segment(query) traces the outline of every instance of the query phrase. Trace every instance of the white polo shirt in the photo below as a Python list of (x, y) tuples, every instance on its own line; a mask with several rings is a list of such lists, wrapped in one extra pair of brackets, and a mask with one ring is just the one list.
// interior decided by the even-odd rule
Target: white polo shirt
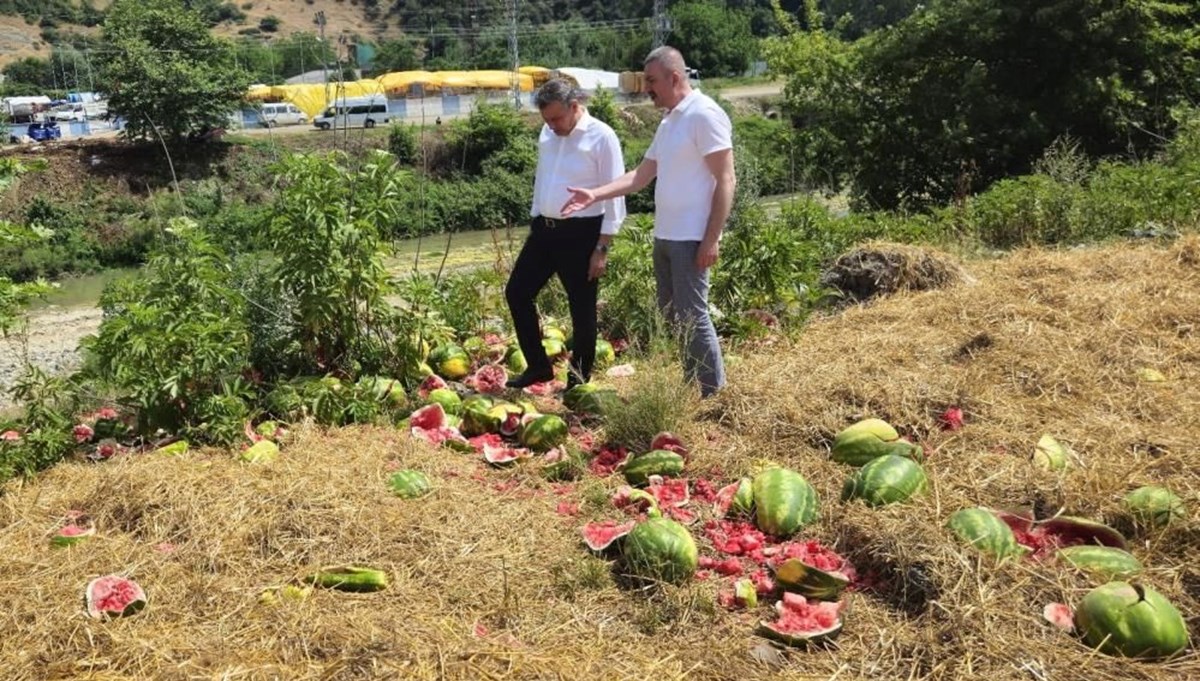
[[(544, 124), (538, 142), (538, 158), (530, 217), (560, 218), (562, 206), (570, 199), (568, 187), (590, 188), (606, 184), (626, 173), (619, 140), (611, 127), (584, 111), (573, 130), (567, 136), (559, 136), (548, 126)], [(626, 215), (625, 201), (623, 196), (594, 204), (570, 217), (584, 217), (604, 215), (601, 228), (601, 234), (616, 235)]]
[(657, 178), (655, 190), (655, 238), (676, 241), (701, 241), (706, 231), (716, 181), (705, 162), (704, 157), (714, 152), (732, 148), (732, 125), (729, 117), (711, 97), (694, 90), (665, 115), (645, 156), (657, 163)]

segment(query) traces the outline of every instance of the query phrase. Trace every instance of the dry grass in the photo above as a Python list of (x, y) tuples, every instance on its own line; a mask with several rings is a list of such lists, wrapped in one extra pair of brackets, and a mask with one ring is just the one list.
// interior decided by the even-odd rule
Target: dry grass
[[(731, 386), (682, 432), (692, 445), (695, 471), (733, 478), (768, 458), (801, 470), (822, 496), (822, 518), (803, 534), (833, 544), (878, 580), (876, 589), (852, 594), (845, 628), (835, 649), (791, 652), (779, 670), (751, 660), (753, 623), (764, 613), (731, 613), (713, 605), (713, 581), (651, 594), (616, 587), (605, 563), (586, 554), (576, 531), (585, 518), (600, 517), (619, 479), (590, 476), (570, 487), (553, 487), (529, 471), (484, 469), (470, 457), (429, 449), (392, 430), (359, 427), (328, 433), (302, 430), (275, 464), (248, 468), (217, 452), (60, 466), (0, 497), (0, 668), (5, 679), (687, 678), (1176, 680), (1200, 677), (1200, 661), (1194, 652), (1169, 663), (1139, 663), (1099, 656), (1040, 621), (1045, 602), (1079, 600), (1086, 583), (1045, 563), (994, 565), (954, 542), (940, 526), (952, 511), (974, 504), (1064, 506), (1073, 513), (1119, 522), (1119, 498), (1134, 485), (1154, 482), (1172, 486), (1193, 508), (1192, 518), (1163, 534), (1139, 536), (1132, 549), (1149, 569), (1145, 580), (1177, 604), (1196, 632), (1200, 606), (1200, 527), (1197, 522), (1200, 416), (1200, 267), (1195, 238), (1167, 249), (1132, 245), (1058, 253), (1026, 250), (1000, 261), (967, 265), (978, 283), (882, 299), (812, 323), (795, 343), (781, 342), (731, 368)], [(930, 494), (908, 504), (876, 510), (836, 501), (847, 471), (827, 461), (826, 446), (835, 430), (867, 414), (887, 418), (929, 447)], [(259, 606), (258, 592), (321, 565), (357, 562), (386, 569), (392, 588), (372, 595), (317, 592), (305, 602)], [(135, 618), (98, 623), (84, 616), (80, 597), (90, 577), (126, 572), (149, 590), (150, 606)], [(1043, 431), (1073, 445), (1079, 461), (1062, 477), (1032, 468), (1027, 457)], [(438, 489), (422, 501), (389, 497), (384, 482), (393, 461), (429, 472)], [(46, 541), (70, 508), (88, 511), (100, 535), (75, 549), (51, 551)], [(968, 425), (953, 434), (936, 429), (936, 414), (951, 403), (964, 406)], [(1154, 366), (1171, 380), (1161, 384), (1139, 383), (1137, 369)], [(554, 511), (561, 499), (581, 503), (581, 518), (562, 517)]]

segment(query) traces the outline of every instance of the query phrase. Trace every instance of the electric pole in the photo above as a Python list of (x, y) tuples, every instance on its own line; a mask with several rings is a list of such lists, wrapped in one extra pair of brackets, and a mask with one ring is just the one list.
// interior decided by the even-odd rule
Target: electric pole
[(652, 48), (657, 48), (663, 46), (671, 29), (670, 20), (666, 10), (666, 0), (654, 0), (653, 9), (654, 14), (653, 23), (653, 39)]
[(511, 84), (515, 105), (517, 109), (521, 108), (520, 94), (519, 59), (517, 32), (519, 11), (518, 6), (519, 0), (507, 0), (510, 22), (508, 39), (511, 65), (512, 69)]
[(327, 60), (323, 51), (325, 47), (325, 36), (326, 18), (323, 10), (317, 11), (314, 17), (314, 23), (318, 26), (319, 32), (319, 38), (321, 45), (319, 52), (319, 57), (321, 58), (324, 81), (325, 93), (325, 103), (329, 104), (329, 79), (327, 65)]

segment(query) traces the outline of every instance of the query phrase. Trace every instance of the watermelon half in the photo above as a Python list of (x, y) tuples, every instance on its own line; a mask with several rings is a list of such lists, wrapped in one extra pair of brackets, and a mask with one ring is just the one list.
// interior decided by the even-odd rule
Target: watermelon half
[(581, 530), (585, 544), (594, 552), (601, 553), (609, 549), (618, 540), (629, 534), (634, 528), (636, 521), (621, 523), (611, 520), (587, 523)]
[(87, 585), (85, 598), (88, 615), (97, 619), (134, 615), (146, 606), (147, 600), (146, 592), (135, 581), (115, 575), (108, 575), (94, 579)]
[(761, 621), (759, 625), (760, 634), (793, 646), (800, 646), (834, 639), (842, 630), (841, 603), (810, 601), (801, 595), (789, 592), (784, 594), (783, 599), (776, 604), (777, 619), (771, 622)]

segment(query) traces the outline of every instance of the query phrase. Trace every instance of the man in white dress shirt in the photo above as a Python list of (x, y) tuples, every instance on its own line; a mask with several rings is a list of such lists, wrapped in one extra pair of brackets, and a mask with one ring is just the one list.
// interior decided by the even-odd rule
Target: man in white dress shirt
[(708, 311), (709, 270), (718, 260), (720, 237), (731, 210), (736, 183), (732, 145), (732, 126), (728, 116), (711, 98), (691, 88), (684, 59), (677, 49), (665, 46), (650, 52), (643, 65), (647, 91), (655, 104), (667, 111), (645, 156), (637, 168), (614, 181), (601, 185), (577, 184), (571, 186), (571, 199), (562, 208), (566, 216), (603, 202), (641, 190), (657, 177), (655, 192), (655, 213), (653, 254), (658, 304), (666, 317), (688, 337), (685, 364), (688, 376), (699, 383), (702, 396), (709, 397), (726, 383), (719, 341)]
[(572, 322), (573, 349), (567, 386), (589, 381), (594, 362), (597, 333), (597, 302), (599, 279), (606, 269), (608, 246), (625, 218), (624, 198), (615, 198), (597, 203), (566, 218), (560, 210), (570, 196), (568, 186), (604, 184), (625, 174), (620, 142), (610, 126), (590, 116), (581, 103), (582, 93), (565, 80), (553, 78), (541, 87), (534, 99), (545, 123), (538, 140), (538, 157), (531, 214), (531, 229), (506, 285), (506, 297), (521, 350), (527, 360), (528, 370), (506, 382), (509, 387), (519, 388), (553, 379), (553, 370), (542, 344), (535, 298), (551, 276), (557, 274), (567, 294)]

